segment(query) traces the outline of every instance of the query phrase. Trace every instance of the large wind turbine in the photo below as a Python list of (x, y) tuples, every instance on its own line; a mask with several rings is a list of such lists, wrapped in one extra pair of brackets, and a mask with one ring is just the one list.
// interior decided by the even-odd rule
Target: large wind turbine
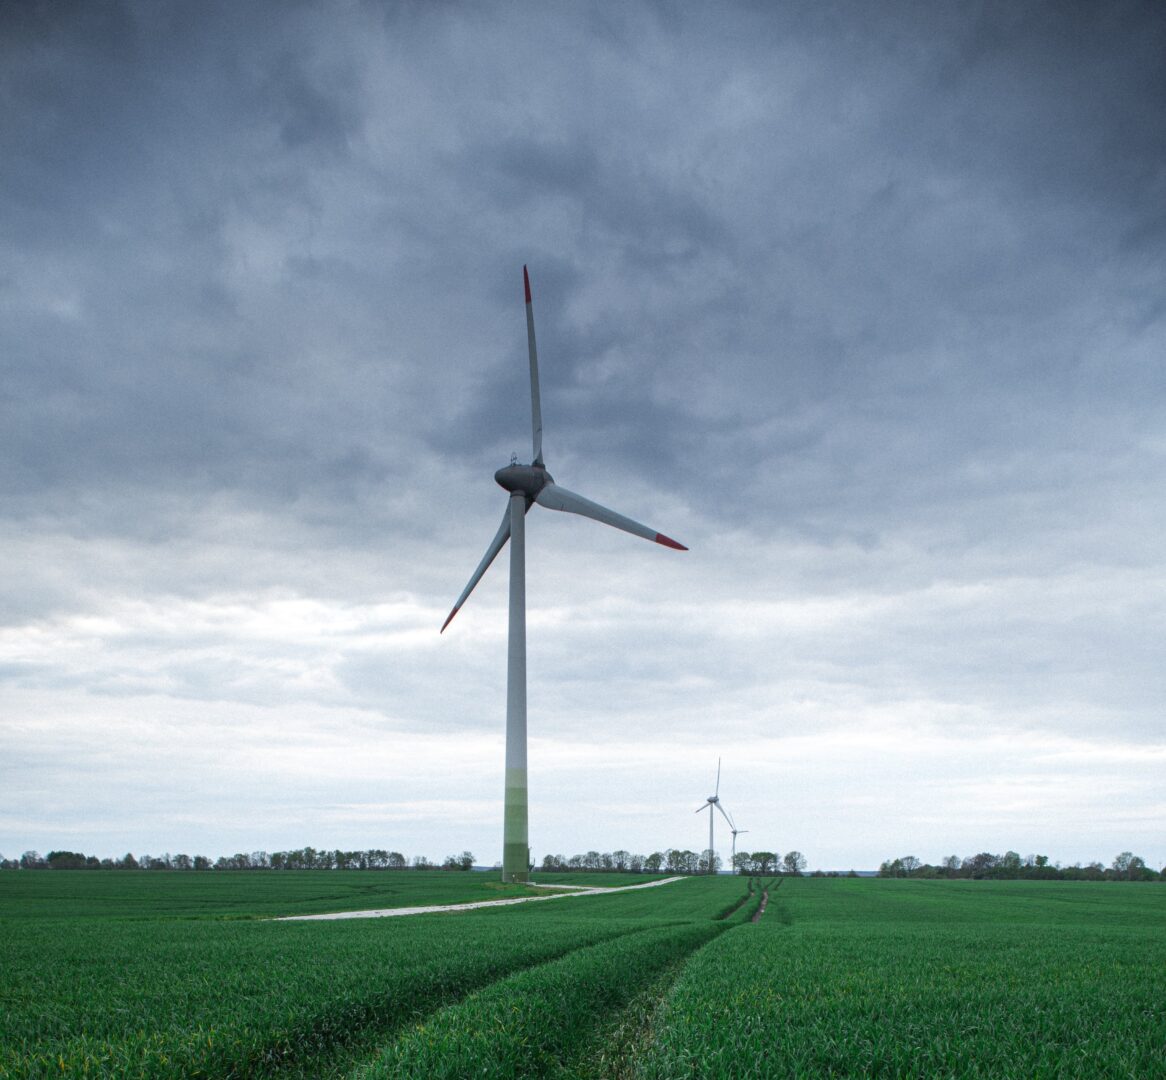
[(721, 759), (718, 757), (717, 777), (714, 795), (707, 797), (704, 804), (694, 812), (699, 814), (707, 808), (709, 813), (709, 873), (715, 873), (714, 830), (714, 808), (720, 811), (732, 828), (732, 822), (719, 800), (719, 780), (721, 768)]
[(528, 829), (525, 586), (525, 552), (524, 517), (533, 504), (586, 517), (677, 550), (688, 548), (656, 531), (557, 485), (545, 468), (542, 450), (542, 423), (535, 335), (529, 274), (523, 267), (531, 390), (533, 453), (531, 465), (511, 464), (495, 472), (495, 481), (511, 494), (499, 530), (441, 628), (443, 633), (504, 545), (510, 540), (510, 565), (503, 862), (502, 879), (506, 882), (522, 882), (528, 879), (529, 863)]

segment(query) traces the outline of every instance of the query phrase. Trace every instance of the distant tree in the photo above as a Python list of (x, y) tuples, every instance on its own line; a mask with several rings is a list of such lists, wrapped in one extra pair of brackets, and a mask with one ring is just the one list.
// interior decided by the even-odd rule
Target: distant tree
[(752, 854), (753, 871), (760, 875), (766, 875), (775, 871), (777, 867), (780, 857), (777, 853), (766, 851), (754, 851)]
[(965, 876), (980, 879), (991, 875), (1000, 861), (1000, 857), (990, 853), (983, 852), (965, 859), (961, 865), (961, 870)]
[(627, 870), (630, 858), (630, 854), (627, 850), (620, 849), (612, 853), (611, 857), (613, 865), (613, 869), (618, 872), (623, 872)]
[(178, 870), (187, 871), (192, 869), (192, 861), (190, 856), (185, 854), (178, 854), (172, 857), (172, 863), (173, 869)]
[(405, 857), (402, 853), (394, 851), (389, 851), (387, 858), (387, 865), (389, 869), (399, 870), (405, 868), (407, 864)]
[(705, 849), (699, 856), (697, 868), (697, 872), (703, 874), (714, 874), (720, 869), (722, 862), (720, 856), (710, 849)]
[(427, 857), (423, 855), (416, 855), (412, 861), (412, 867), (416, 870), (421, 870), (432, 869), (433, 865)]
[(892, 860), (885, 860), (880, 866), (878, 872), (878, 877), (891, 878), (903, 877), (902, 860), (897, 858)]
[(193, 869), (197, 871), (204, 871), (211, 869), (211, 861), (207, 856), (201, 855), (196, 855), (193, 859)]
[(629, 871), (633, 873), (640, 873), (644, 870), (645, 858), (642, 854), (632, 854), (629, 859), (628, 866)]
[(901, 858), (901, 862), (903, 873), (907, 876), (914, 874), (920, 870), (922, 865), (921, 861), (913, 855), (908, 855)]
[(695, 852), (687, 849), (680, 849), (670, 848), (665, 853), (665, 868), (667, 872), (677, 874), (691, 874), (696, 872), (699, 859)]
[(1014, 880), (1022, 875), (1023, 863), (1021, 857), (1017, 852), (1009, 850), (999, 860), (995, 869), (995, 876)]
[(806, 858), (799, 852), (795, 850), (789, 852), (783, 857), (782, 864), (783, 872), (790, 874), (799, 875), (803, 872), (806, 866)]
[(651, 873), (659, 873), (665, 861), (665, 855), (658, 851), (656, 851), (647, 856), (644, 860), (644, 871)]
[(1141, 880), (1144, 876), (1146, 869), (1144, 859), (1126, 850), (1115, 857), (1112, 867), (1115, 874), (1119, 879), (1130, 880)]
[(44, 861), (48, 868), (53, 870), (68, 869), (84, 869), (86, 861), (84, 854), (68, 851), (50, 851)]
[(732, 856), (733, 869), (736, 874), (747, 874), (752, 871), (753, 863), (752, 856), (747, 852), (738, 852)]
[(29, 870), (32, 869), (46, 869), (48, 866), (47, 862), (36, 850), (28, 850), (23, 853), (19, 861), (21, 869)]

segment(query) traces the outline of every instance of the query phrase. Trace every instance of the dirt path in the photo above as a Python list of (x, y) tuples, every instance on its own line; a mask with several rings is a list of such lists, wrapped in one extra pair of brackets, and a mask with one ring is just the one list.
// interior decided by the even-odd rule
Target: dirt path
[(429, 913), (461, 911), (534, 902), (541, 902), (590, 895), (598, 895), (656, 887), (684, 879), (678, 876), (635, 885), (615, 887), (557, 886), (535, 886), (546, 888), (566, 888), (573, 891), (555, 893), (548, 895), (481, 901), (447, 905), (422, 906), (354, 911), (280, 917), (274, 921), (309, 921), (396, 917)]
[(753, 915), (751, 919), (752, 923), (757, 923), (763, 914), (767, 905), (769, 894), (768, 889), (764, 889), (762, 893), (759, 905), (757, 910)]

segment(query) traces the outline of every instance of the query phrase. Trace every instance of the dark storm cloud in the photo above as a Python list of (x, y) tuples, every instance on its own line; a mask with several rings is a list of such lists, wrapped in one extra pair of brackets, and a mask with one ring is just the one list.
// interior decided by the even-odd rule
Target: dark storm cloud
[[(56, 227), (35, 235), (59, 276), (95, 313), (80, 326), (25, 313), (23, 328), (41, 361), (17, 369), (56, 439), (15, 449), (31, 488), (69, 481), (83, 445), (88, 468), (116, 475), (184, 472), (193, 479), (298, 492), (305, 483), (335, 492), (338, 475), (382, 483), (390, 469), (370, 446), (322, 446), (308, 434), (344, 423), (347, 390), (320, 377), (351, 353), (343, 322), (395, 286), (372, 248), (340, 263), (314, 251), (328, 204), (350, 194), (325, 182), (337, 163), (372, 165), (407, 203), (449, 183), (474, 213), (555, 222), (547, 240), (574, 219), (576, 257), (534, 244), (538, 306), (554, 438), (573, 446), (587, 439), (681, 480), (710, 450), (730, 475), (811, 455), (837, 480), (839, 466), (859, 456), (895, 475), (893, 428), (928, 413), (945, 418), (931, 438), (919, 423), (905, 455), (950, 465), (970, 458), (988, 439), (1007, 445), (1010, 399), (1040, 420), (1071, 402), (1075, 378), (1055, 321), (1080, 303), (1090, 274), (1066, 282), (1061, 267), (1148, 237), (1159, 205), (1162, 78), (1151, 59), (1162, 28), (1140, 8), (1122, 18), (1086, 9), (893, 10), (880, 16), (847, 7), (749, 14), (718, 38), (708, 15), (590, 14), (579, 25), (597, 36), (596, 50), (550, 34), (549, 58), (477, 103), (448, 112), (440, 90), (380, 108), (413, 107), (412, 133), (432, 114), (434, 140), (368, 157), (370, 69), (350, 53), (355, 32), (319, 41), (319, 22), (302, 8), (277, 21), (264, 6), (195, 20), (181, 10), (108, 7), (16, 19), (8, 94), (15, 102), (18, 194)], [(472, 449), (522, 390), (521, 335), (510, 321), (470, 413), (428, 433), (446, 451), (455, 432)], [(411, 256), (456, 267), (464, 221), (420, 223), (363, 190), (351, 193), (386, 233), (388, 264)], [(432, 34), (438, 50), (462, 34), (504, 35), (490, 16), (394, 14), (384, 31), (390, 49)], [(230, 235), (234, 225), (266, 235), (278, 250), (269, 289), (251, 292)], [(556, 72), (553, 110), (513, 123), (510, 94), (544, 95), (549, 66), (569, 50), (582, 56), (574, 71)], [(302, 318), (336, 327), (315, 345), (335, 355), (296, 364)], [(462, 72), (472, 94), (497, 75), (480, 58)], [(510, 48), (525, 58), (549, 23), (535, 19)], [(863, 440), (834, 451), (822, 439), (844, 425)], [(595, 276), (612, 282), (586, 307), (573, 300)], [(383, 331), (390, 341), (405, 307), (387, 301)], [(695, 408), (676, 388), (697, 379)], [(435, 294), (419, 318), (441, 321)], [(877, 500), (904, 498), (876, 484)]]
[[(38, 494), (106, 482), (282, 487), (328, 437), (303, 447), (302, 424), (319, 420), (319, 402), (306, 401), (290, 386), (294, 359), (280, 353), (279, 328), (262, 324), (271, 313), (293, 333), (288, 311), (262, 312), (248, 295), (246, 255), (231, 249), (234, 227), (291, 234), (290, 256), (309, 246), (314, 186), (309, 173), (341, 156), (353, 126), (352, 96), (336, 92), (344, 73), (310, 57), (282, 22), (253, 49), (262, 27), (233, 18), (188, 22), (182, 9), (104, 5), (34, 9), (16, 5), (7, 12), (16, 30), (5, 35), (7, 217), (18, 224), (6, 275), (10, 378), (23, 408), (20, 426), (10, 429), (6, 488)], [(289, 256), (278, 268), (285, 289), (310, 310), (316, 285)], [(358, 447), (327, 449), (319, 467), (332, 481), (337, 468), (361, 467)]]

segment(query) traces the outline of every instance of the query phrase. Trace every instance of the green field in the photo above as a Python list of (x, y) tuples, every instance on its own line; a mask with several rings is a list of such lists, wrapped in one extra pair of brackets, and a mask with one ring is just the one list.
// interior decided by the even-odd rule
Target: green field
[[(1153, 1076), (1166, 1074), (1166, 886), (1154, 883), (1002, 882), (795, 878), (781, 880), (759, 922), (749, 921), (761, 896), (742, 878), (691, 879), (657, 888), (460, 913), (331, 922), (278, 922), (256, 916), (451, 902), (508, 895), (489, 875), (404, 872), (316, 872), (219, 874), (49, 871), (0, 874), (0, 1076), (604, 1077), (933, 1076)], [(599, 875), (598, 884), (621, 884), (619, 875)], [(567, 884), (593, 884), (565, 874)]]
[[(297, 870), (272, 872), (155, 872), (87, 871), (11, 872), (0, 875), (0, 918), (182, 917), (258, 917), (413, 906), (421, 904), (448, 904), (537, 895), (542, 891), (521, 885), (503, 885), (496, 873), (428, 871), (374, 871), (348, 872)], [(552, 875), (538, 880), (611, 886), (611, 875), (578, 875), (578, 882), (569, 875)]]

